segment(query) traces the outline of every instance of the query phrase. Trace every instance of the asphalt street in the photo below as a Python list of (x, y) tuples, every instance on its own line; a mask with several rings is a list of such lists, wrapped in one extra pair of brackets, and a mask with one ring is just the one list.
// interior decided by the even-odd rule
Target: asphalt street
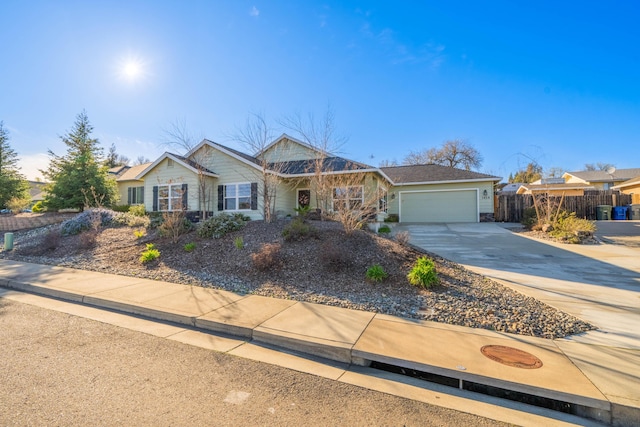
[(164, 339), (95, 321), (0, 298), (0, 425), (155, 425), (225, 425), (313, 426), (317, 425), (384, 426), (492, 426), (503, 424), (475, 416), (365, 389), (263, 363), (248, 360)]

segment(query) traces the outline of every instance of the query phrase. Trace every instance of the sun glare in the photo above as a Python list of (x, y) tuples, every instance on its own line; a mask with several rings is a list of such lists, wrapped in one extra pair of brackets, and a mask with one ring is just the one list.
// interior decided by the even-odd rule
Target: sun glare
[(129, 57), (120, 61), (118, 65), (118, 73), (122, 79), (132, 82), (138, 81), (145, 77), (146, 73), (145, 65), (143, 61), (137, 58), (133, 58)]

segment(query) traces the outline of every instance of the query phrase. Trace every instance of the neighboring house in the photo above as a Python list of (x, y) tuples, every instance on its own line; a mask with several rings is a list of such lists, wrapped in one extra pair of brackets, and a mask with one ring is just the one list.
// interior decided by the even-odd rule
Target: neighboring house
[(46, 195), (46, 191), (44, 191), (44, 186), (45, 188), (46, 183), (41, 181), (28, 181), (30, 187), (29, 191), (31, 200), (31, 206), (40, 201), (43, 201)]
[(624, 194), (628, 194), (632, 195), (632, 204), (640, 204), (640, 174), (633, 178), (623, 182), (611, 188), (614, 190), (618, 190)]
[(640, 176), (640, 168), (620, 169), (611, 168), (609, 171), (589, 171), (565, 172), (562, 176), (567, 184), (575, 184), (580, 183), (592, 186), (597, 190), (609, 190), (613, 187), (633, 178)]
[[(117, 178), (121, 201), (143, 203), (148, 211), (205, 211), (212, 215), (222, 212), (240, 212), (254, 219), (263, 219), (265, 201), (264, 192), (264, 172), (276, 193), (272, 211), (279, 217), (295, 214), (295, 209), (304, 206), (332, 211), (337, 205), (358, 207), (365, 204), (374, 208), (377, 213), (397, 213), (401, 222), (477, 222), (481, 219), (489, 219), (493, 213), (493, 186), (501, 178), (435, 165), (405, 166), (380, 169), (341, 157), (322, 152), (301, 141), (284, 134), (258, 153), (250, 155), (206, 139), (184, 156), (166, 152), (152, 163), (129, 169)], [(321, 207), (314, 184), (319, 176), (329, 185), (328, 205)]]
[(516, 194), (519, 188), (523, 185), (525, 185), (525, 183), (508, 183), (504, 185), (498, 191), (498, 195)]
[(493, 220), (494, 210), (494, 187), (502, 178), (480, 173), (432, 164), (406, 166), (386, 167), (380, 169), (393, 183), (390, 192), (388, 212), (398, 214), (401, 222), (470, 222), (489, 221)]
[(583, 196), (585, 190), (595, 190), (595, 186), (585, 183), (575, 182), (565, 182), (565, 178), (543, 178), (530, 183), (521, 185), (517, 190), (517, 194), (539, 194), (543, 193), (553, 196)]

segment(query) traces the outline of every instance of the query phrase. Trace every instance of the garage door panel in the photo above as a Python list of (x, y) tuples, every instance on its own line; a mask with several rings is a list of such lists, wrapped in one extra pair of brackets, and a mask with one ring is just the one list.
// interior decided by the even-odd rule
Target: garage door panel
[(401, 222), (478, 222), (477, 198), (477, 194), (476, 190), (464, 190), (462, 191), (410, 192), (401, 194)]

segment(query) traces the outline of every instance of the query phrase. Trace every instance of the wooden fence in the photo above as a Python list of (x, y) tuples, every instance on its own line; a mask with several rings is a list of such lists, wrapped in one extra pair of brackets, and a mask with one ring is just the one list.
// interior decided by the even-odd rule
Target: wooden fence
[[(632, 203), (631, 195), (622, 194), (617, 191), (609, 190), (604, 191), (585, 191), (584, 196), (565, 196), (562, 202), (562, 209), (569, 212), (575, 212), (577, 217), (596, 221), (597, 205), (625, 206)], [(532, 195), (524, 195), (511, 194), (496, 196), (494, 217), (496, 221), (505, 222), (521, 222), (525, 209), (529, 208), (534, 206)], [(558, 204), (562, 196), (552, 196)]]

